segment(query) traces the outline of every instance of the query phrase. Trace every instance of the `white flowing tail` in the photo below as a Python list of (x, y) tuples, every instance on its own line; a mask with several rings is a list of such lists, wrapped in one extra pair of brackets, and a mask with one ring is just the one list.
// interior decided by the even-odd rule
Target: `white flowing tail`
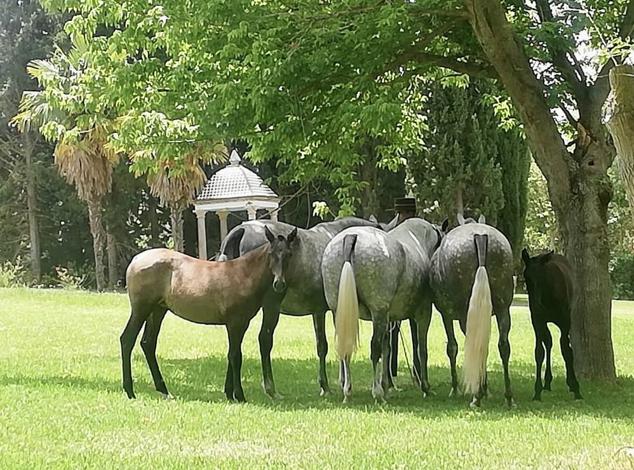
[(492, 306), (491, 293), (488, 275), (485, 266), (480, 266), (477, 270), (472, 288), (467, 315), (465, 346), (463, 372), (463, 383), (465, 393), (473, 395), (477, 394), (485, 381), (489, 342), (491, 333), (491, 324)]
[(352, 265), (350, 261), (346, 261), (342, 269), (339, 283), (337, 309), (336, 308), (335, 323), (336, 349), (340, 359), (349, 358), (357, 349), (359, 342), (359, 308), (355, 277)]

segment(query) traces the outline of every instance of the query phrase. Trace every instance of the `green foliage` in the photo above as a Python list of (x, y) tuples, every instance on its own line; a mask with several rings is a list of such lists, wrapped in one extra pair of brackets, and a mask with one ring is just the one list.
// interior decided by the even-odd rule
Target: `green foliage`
[(528, 180), (528, 209), (526, 219), (526, 225), (524, 234), (525, 244), (531, 252), (534, 251), (538, 252), (552, 249), (561, 252), (559, 235), (556, 221), (549, 198), (546, 182), (541, 172), (534, 162), (531, 162), (530, 170)]

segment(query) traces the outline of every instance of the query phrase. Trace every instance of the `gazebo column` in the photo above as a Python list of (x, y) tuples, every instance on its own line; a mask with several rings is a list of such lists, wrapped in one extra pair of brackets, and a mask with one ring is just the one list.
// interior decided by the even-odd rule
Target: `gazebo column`
[(256, 220), (257, 216), (257, 210), (255, 206), (249, 205), (247, 208), (248, 215), (248, 219), (251, 220)]
[(195, 210), (197, 218), (198, 238), (198, 249), (199, 259), (207, 260), (207, 241), (206, 232), (205, 217), (207, 211), (203, 210)]
[(226, 237), (228, 233), (227, 219), (228, 215), (228, 211), (224, 210), (220, 210), (216, 212), (219, 218), (220, 224), (220, 230), (221, 240), (220, 238), (221, 243)]
[(273, 221), (277, 222), (278, 220), (278, 215), (279, 209), (274, 209), (274, 210), (270, 212), (270, 219)]

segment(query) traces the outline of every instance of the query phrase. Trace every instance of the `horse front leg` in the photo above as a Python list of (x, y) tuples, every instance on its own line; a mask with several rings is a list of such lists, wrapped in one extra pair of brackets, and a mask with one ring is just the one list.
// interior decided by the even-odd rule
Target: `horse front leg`
[(260, 349), (261, 363), (263, 380), (262, 386), (266, 395), (273, 399), (281, 399), (282, 397), (276, 391), (272, 369), (271, 358), (271, 354), (273, 343), (274, 332), (279, 321), (280, 311), (280, 303), (272, 299), (266, 299), (262, 307), (263, 313), (261, 329), (258, 337)]
[(240, 321), (227, 326), (229, 344), (228, 359), (233, 379), (233, 399), (238, 402), (246, 402), (241, 382), (241, 375), (242, 357), (241, 344), (249, 323), (248, 321)]
[(498, 347), (503, 366), (505, 386), (505, 398), (509, 407), (513, 406), (513, 397), (509, 372), (510, 347), (509, 338), (509, 334), (511, 326), (511, 320), (509, 311), (507, 307), (503, 312), (496, 314), (496, 318), (498, 326), (499, 336)]
[(316, 340), (318, 359), (319, 357), (319, 374), (320, 396), (325, 396), (330, 392), (329, 387), (326, 366), (326, 361), (328, 350), (328, 346), (325, 328), (325, 323), (326, 311), (314, 314), (313, 315), (313, 322)]

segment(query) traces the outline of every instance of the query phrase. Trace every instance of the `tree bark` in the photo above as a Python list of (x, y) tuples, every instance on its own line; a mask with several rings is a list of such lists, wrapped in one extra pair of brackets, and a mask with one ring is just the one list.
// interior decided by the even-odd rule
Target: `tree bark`
[(114, 290), (118, 284), (119, 278), (119, 267), (118, 258), (116, 237), (112, 234), (110, 229), (108, 229), (106, 234), (107, 244), (108, 275), (108, 286), (109, 290)]
[(565, 253), (573, 267), (578, 300), (572, 316), (572, 337), (575, 348), (575, 361), (580, 374), (587, 377), (611, 380), (615, 379), (614, 357), (611, 336), (611, 294), (608, 268), (609, 250), (607, 231), (607, 208), (611, 195), (611, 188), (607, 172), (612, 160), (611, 150), (605, 139), (605, 129), (600, 119), (603, 102), (603, 89), (596, 86), (587, 90), (584, 102), (578, 103), (580, 115), (578, 129), (578, 136), (573, 155), (568, 151), (544, 95), (542, 83), (536, 78), (521, 44), (516, 39), (506, 16), (506, 11), (499, 0), (465, 0), (472, 28), (487, 57), (496, 70), (505, 88), (509, 94), (523, 122), (528, 142), (536, 162), (547, 180), (550, 198), (564, 239)]
[(102, 207), (103, 197), (94, 197), (87, 201), (89, 217), (90, 229), (93, 240), (93, 246), (95, 266), (95, 278), (98, 291), (102, 291), (106, 288), (105, 274), (104, 253), (106, 242), (106, 235), (103, 224), (103, 220)]
[(170, 208), (170, 217), (173, 241), (175, 250), (180, 252), (184, 252), (184, 245), (183, 222), (183, 208)]
[(39, 220), (37, 214), (37, 192), (34, 168), (32, 159), (35, 148), (35, 143), (29, 132), (23, 134), (24, 142), (24, 152), (26, 168), (26, 182), (27, 206), (29, 226), (30, 246), (30, 258), (31, 274), (33, 281), (39, 284), (41, 280), (41, 252), (40, 243)]
[(155, 197), (148, 193), (148, 208), (149, 212), (150, 234), (150, 245), (153, 249), (160, 246), (159, 233), (158, 208), (157, 202)]
[(615, 106), (614, 111), (608, 125), (616, 146), (618, 158), (617, 163), (621, 177), (624, 183), (626, 194), (634, 218), (634, 65), (621, 65), (613, 69), (610, 73), (610, 83), (614, 94)]

